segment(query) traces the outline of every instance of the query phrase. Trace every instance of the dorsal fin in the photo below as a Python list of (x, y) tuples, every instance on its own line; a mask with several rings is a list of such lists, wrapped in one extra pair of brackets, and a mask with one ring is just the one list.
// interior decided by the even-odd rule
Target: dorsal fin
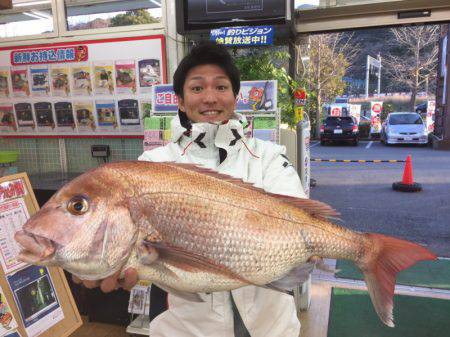
[(315, 217), (323, 219), (330, 218), (339, 218), (339, 213), (330, 206), (319, 201), (288, 196), (267, 192), (261, 188), (256, 187), (249, 183), (243, 182), (241, 179), (235, 178), (225, 174), (219, 173), (210, 169), (191, 164), (170, 162), (165, 162), (161, 164), (202, 174), (207, 175), (220, 180), (225, 181), (245, 189), (251, 190), (268, 195), (289, 204), (301, 209)]

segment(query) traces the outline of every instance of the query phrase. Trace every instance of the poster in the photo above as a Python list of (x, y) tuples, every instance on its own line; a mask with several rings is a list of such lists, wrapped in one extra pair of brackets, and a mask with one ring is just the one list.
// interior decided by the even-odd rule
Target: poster
[(118, 106), (120, 126), (123, 131), (141, 131), (142, 129), (141, 119), (139, 111), (139, 104), (137, 100), (131, 99), (123, 99), (118, 101)]
[[(25, 266), (26, 264), (17, 260), (17, 257), (21, 249), (20, 247), (14, 238), (14, 234), (19, 230), (21, 230), (23, 225), (29, 217), (29, 214), (25, 204), (23, 198), (18, 198), (13, 200), (7, 201), (0, 203), (0, 260), (3, 271), (7, 274)], [(2, 183), (2, 188), (6, 188)]]
[(94, 107), (92, 101), (74, 101), (73, 105), (73, 109), (75, 114), (76, 124), (79, 132), (82, 133), (89, 132), (93, 132), (96, 128), (94, 113)]
[(377, 102), (371, 102), (371, 128), (370, 132), (371, 134), (375, 134), (380, 133), (381, 129), (381, 123), (380, 116), (382, 109), (383, 103), (384, 102), (381, 101)]
[(3, 290), (0, 286), (0, 336), (14, 336), (11, 334), (11, 330), (17, 328), (18, 326), (16, 321), (11, 310), (6, 297), (4, 294)]
[(156, 59), (143, 59), (138, 62), (139, 76), (139, 84), (141, 93), (151, 93), (151, 87), (162, 83), (161, 78), (160, 60)]
[(17, 121), (19, 131), (31, 131), (35, 130), (36, 126), (36, 124), (33, 116), (32, 107), (31, 103), (17, 103), (13, 105), (16, 113)]
[(96, 116), (98, 124), (98, 130), (105, 131), (114, 131), (117, 127), (116, 109), (114, 100), (95, 100)]
[(7, 276), (7, 280), (12, 292), (26, 330), (28, 336), (31, 337), (37, 336), (51, 327), (64, 318), (64, 315), (56, 294), (52, 280), (46, 267), (32, 266), (27, 267)]
[(10, 96), (10, 88), (9, 84), (10, 74), (9, 67), (0, 67), (0, 98), (9, 98)]
[(144, 119), (151, 116), (152, 108), (152, 103), (151, 99), (142, 99), (140, 102), (140, 109), (143, 120)]
[(17, 67), (11, 67), (11, 81), (12, 85), (13, 93), (15, 97), (29, 97), (30, 95), (29, 85), (28, 78), (28, 72), (27, 67), (23, 66), (19, 66)]
[(336, 105), (331, 105), (330, 108), (330, 116), (337, 117), (342, 116), (342, 106)]
[(48, 66), (34, 66), (30, 67), (31, 90), (32, 96), (48, 96), (50, 92), (49, 81), (49, 73)]
[(148, 315), (149, 313), (150, 299), (150, 287), (141, 285), (136, 285), (131, 289), (128, 310), (129, 313), (139, 314), (143, 314)]
[(17, 130), (17, 128), (16, 124), (12, 105), (8, 103), (1, 103), (0, 101), (0, 131), (13, 132)]
[(112, 62), (94, 62), (94, 91), (96, 95), (112, 95), (114, 92), (113, 69)]
[(52, 105), (50, 102), (38, 102), (34, 103), (34, 109), (36, 117), (37, 126), (37, 130), (40, 131), (44, 132), (53, 131), (55, 128), (55, 121), (54, 121)]
[[(13, 112), (17, 129), (12, 131), (7, 128), (0, 129), (0, 137), (11, 137), (22, 136), (100, 137), (104, 135), (118, 137), (122, 135), (143, 137), (143, 113), (150, 115), (151, 97), (154, 85), (164, 83), (166, 79), (165, 39), (163, 35), (152, 36), (137, 36), (114, 38), (107, 36), (103, 39), (72, 42), (47, 43), (37, 47), (33, 45), (13, 45), (0, 48), (0, 102), (13, 106)], [(115, 106), (115, 120), (113, 124), (106, 118), (98, 118), (95, 102), (101, 100), (112, 100)], [(74, 102), (92, 102), (86, 107), (80, 107), (78, 121)], [(69, 103), (72, 103), (74, 124), (63, 117), (71, 118), (69, 114), (64, 112), (69, 110)], [(132, 53), (124, 54), (123, 50), (132, 50)], [(14, 77), (14, 91), (12, 81)]]
[(434, 132), (434, 127), (435, 109), (436, 101), (434, 100), (429, 100), (427, 103), (427, 107), (426, 124), (428, 133), (430, 133)]
[(122, 61), (115, 61), (116, 86), (116, 94), (132, 94), (136, 93), (136, 82), (135, 61), (131, 60)]
[(62, 66), (52, 66), (50, 71), (51, 77), (51, 88), (52, 96), (59, 96), (66, 97), (70, 95), (69, 74), (69, 70), (68, 66), (60, 65)]
[(72, 103), (67, 101), (60, 101), (54, 103), (54, 108), (56, 119), (56, 123), (57, 131), (64, 132), (72, 132), (75, 128), (75, 122), (73, 114)]
[(361, 116), (361, 105), (359, 104), (350, 104), (349, 107), (350, 111), (350, 115), (356, 119), (357, 124), (361, 123), (360, 122)]
[(88, 64), (80, 64), (71, 66), (71, 74), (73, 94), (75, 96), (88, 96), (92, 94), (92, 89), (91, 72), (90, 68)]

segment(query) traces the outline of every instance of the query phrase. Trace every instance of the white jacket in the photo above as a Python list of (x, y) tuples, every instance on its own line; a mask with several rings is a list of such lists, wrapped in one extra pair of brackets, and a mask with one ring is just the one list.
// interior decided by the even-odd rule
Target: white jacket
[[(306, 197), (299, 178), (295, 170), (285, 156), (285, 147), (269, 142), (245, 137), (241, 122), (244, 117), (237, 115), (227, 123), (219, 125), (204, 123), (193, 123), (190, 136), (184, 134), (186, 130), (181, 124), (177, 116), (172, 122), (172, 143), (143, 153), (138, 159), (156, 162), (171, 161), (182, 163), (194, 163), (243, 180), (269, 192), (303, 198)], [(155, 318), (150, 324), (150, 337), (234, 337), (233, 326), (233, 314), (229, 291), (201, 295), (205, 302), (199, 303), (191, 302), (169, 294), (169, 309)], [(300, 323), (297, 317), (293, 296), (254, 286), (247, 286), (232, 291), (233, 298), (245, 325), (252, 337), (298, 337), (300, 332)], [(220, 164), (219, 147), (227, 151), (226, 159)]]

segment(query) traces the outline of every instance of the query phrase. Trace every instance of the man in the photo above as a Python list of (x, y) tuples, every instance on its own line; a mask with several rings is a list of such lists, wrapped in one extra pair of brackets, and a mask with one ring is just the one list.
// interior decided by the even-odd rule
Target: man
[[(299, 178), (292, 165), (286, 165), (285, 148), (276, 144), (244, 136), (244, 117), (235, 113), (236, 97), (240, 88), (239, 73), (226, 49), (210, 42), (196, 47), (181, 62), (174, 75), (173, 87), (179, 101), (179, 113), (172, 123), (172, 142), (165, 146), (144, 152), (138, 159), (156, 162), (166, 162), (193, 163), (248, 182), (269, 192), (304, 198), (306, 198)], [(154, 337), (247, 336), (272, 336), (295, 337), (299, 336), (300, 326), (297, 316), (293, 296), (260, 287), (248, 286), (228, 292), (219, 292), (208, 294), (200, 294), (204, 302), (196, 303), (168, 294), (168, 308), (150, 322), (150, 336)], [(117, 275), (103, 281), (101, 285), (103, 290), (109, 290), (115, 283)], [(124, 284), (128, 286), (135, 281), (135, 271), (127, 270)]]

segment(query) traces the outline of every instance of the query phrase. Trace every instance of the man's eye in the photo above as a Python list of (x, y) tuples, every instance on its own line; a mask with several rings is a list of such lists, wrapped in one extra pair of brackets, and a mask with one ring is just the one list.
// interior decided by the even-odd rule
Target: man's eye
[(202, 87), (200, 86), (194, 86), (196, 87), (192, 87), (191, 90), (195, 92), (199, 92), (202, 91)]
[(220, 91), (226, 91), (228, 88), (229, 87), (225, 85), (221, 85), (216, 88)]

